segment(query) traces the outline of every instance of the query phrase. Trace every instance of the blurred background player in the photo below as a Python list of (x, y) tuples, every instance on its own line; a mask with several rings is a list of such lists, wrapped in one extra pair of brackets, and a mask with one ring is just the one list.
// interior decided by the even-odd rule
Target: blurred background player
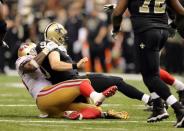
[[(41, 112), (49, 116), (50, 117), (65, 117), (69, 119), (80, 119), (84, 118), (87, 119), (101, 117), (102, 112), (100, 108), (99, 108), (94, 105), (83, 103), (74, 103), (75, 98), (82, 93), (84, 96), (89, 97), (96, 103), (101, 104), (105, 97), (109, 97), (115, 93), (116, 89), (115, 87), (111, 88), (110, 88), (102, 93), (96, 93), (93, 89), (89, 84), (89, 81), (86, 79), (78, 79), (66, 81), (53, 85), (47, 80), (46, 80), (39, 67), (39, 66), (43, 61), (50, 51), (54, 50), (58, 46), (54, 43), (50, 43), (37, 55), (36, 51), (35, 50), (36, 45), (33, 43), (26, 43), (20, 47), (18, 53), (19, 57), (16, 63), (18, 72), (21, 77), (24, 84), (31, 95), (37, 102), (36, 102), (38, 107)], [(109, 114), (113, 115), (114, 111)], [(120, 116), (121, 112), (117, 114)]]
[[(161, 80), (159, 76), (159, 63), (160, 61), (159, 56), (159, 52), (165, 43), (167, 39), (168, 35), (168, 18), (166, 14), (166, 1), (161, 1), (163, 2), (158, 4), (156, 0), (154, 0), (155, 4), (149, 4), (152, 2), (142, 1), (133, 1), (127, 0), (123, 1), (119, 0), (117, 5), (112, 15), (113, 27), (113, 32), (115, 36), (119, 32), (122, 19), (122, 15), (128, 7), (130, 13), (135, 35), (135, 40), (137, 55), (140, 63), (141, 73), (143, 77), (143, 81), (148, 88), (155, 103), (155, 110), (153, 110), (153, 114), (148, 118), (148, 122), (156, 121), (155, 120), (156, 117), (162, 114), (160, 113), (165, 111), (158, 108), (160, 104), (160, 100), (159, 96), (165, 100), (169, 105), (171, 105), (175, 112), (177, 120), (176, 127), (184, 127), (184, 110), (181, 105), (173, 95), (171, 95), (169, 88)], [(184, 9), (181, 5), (178, 0), (175, 1), (171, 0), (171, 5), (174, 10), (184, 16)], [(163, 119), (168, 117), (164, 116)]]
[(7, 27), (4, 16), (4, 10), (3, 12), (4, 8), (4, 5), (3, 7), (4, 1), (5, 0), (0, 0), (0, 56), (1, 54), (0, 63), (0, 75), (1, 73), (4, 74), (5, 73), (4, 68), (5, 63), (4, 62), (4, 58), (5, 60), (4, 55), (4, 47), (8, 47), (8, 45), (3, 41), (7, 30)]
[(9, 47), (7, 45), (3, 40), (5, 36), (7, 28), (6, 25), (6, 21), (5, 23), (4, 17), (3, 8), (4, 0), (0, 0), (0, 46)]
[(107, 68), (105, 60), (105, 50), (108, 44), (108, 40), (107, 35), (108, 28), (107, 19), (105, 15), (104, 17), (106, 18), (99, 18), (99, 14), (98, 10), (94, 7), (94, 8), (90, 13), (88, 17), (88, 21), (86, 22), (86, 26), (88, 30), (88, 34), (89, 50), (90, 58), (91, 62), (91, 66), (92, 72), (96, 72), (95, 67), (96, 60), (99, 59), (101, 66), (103, 70), (103, 72), (107, 72)]

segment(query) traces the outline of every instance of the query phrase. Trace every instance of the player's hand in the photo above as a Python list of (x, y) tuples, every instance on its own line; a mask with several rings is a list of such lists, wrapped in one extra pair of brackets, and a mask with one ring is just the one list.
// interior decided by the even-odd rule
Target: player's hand
[(114, 40), (117, 40), (120, 35), (123, 35), (123, 32), (119, 31), (117, 32), (113, 32), (112, 30), (111, 35)]
[(88, 58), (86, 57), (82, 58), (77, 64), (77, 68), (83, 68), (86, 63), (88, 62)]
[(107, 4), (105, 5), (104, 6), (104, 11), (107, 13), (112, 13), (116, 5), (114, 4)]
[(46, 48), (50, 51), (49, 52), (59, 47), (58, 46), (57, 44), (53, 42), (49, 42), (49, 44), (48, 42), (45, 48)]
[(116, 40), (117, 32), (113, 32), (112, 30), (111, 35), (114, 40)]

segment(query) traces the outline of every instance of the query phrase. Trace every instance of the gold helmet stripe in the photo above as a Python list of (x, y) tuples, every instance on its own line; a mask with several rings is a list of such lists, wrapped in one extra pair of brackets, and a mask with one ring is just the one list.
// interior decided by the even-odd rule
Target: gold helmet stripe
[(46, 28), (44, 32), (45, 32), (44, 35), (45, 41), (47, 38), (47, 32), (50, 26), (51, 26), (56, 23), (52, 23), (50, 24), (49, 24)]

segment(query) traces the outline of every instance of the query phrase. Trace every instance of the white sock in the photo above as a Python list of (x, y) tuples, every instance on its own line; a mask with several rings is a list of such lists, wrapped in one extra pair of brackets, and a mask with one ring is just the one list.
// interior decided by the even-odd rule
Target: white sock
[(105, 97), (102, 93), (98, 93), (95, 91), (94, 91), (90, 94), (90, 98), (95, 102), (97, 102), (97, 101), (105, 99)]
[(93, 91), (90, 95), (90, 97), (92, 100), (96, 98), (95, 97), (99, 94), (95, 91)]
[(150, 96), (146, 94), (144, 94), (141, 100), (146, 104), (148, 103)]
[(167, 99), (166, 101), (169, 106), (170, 104), (170, 106), (177, 102), (177, 99), (174, 97), (176, 96), (170, 95)]
[(152, 99), (156, 99), (160, 97), (156, 92), (153, 92), (150, 94)]
[(176, 79), (175, 80), (173, 84), (174, 87), (179, 91), (184, 90), (184, 83)]

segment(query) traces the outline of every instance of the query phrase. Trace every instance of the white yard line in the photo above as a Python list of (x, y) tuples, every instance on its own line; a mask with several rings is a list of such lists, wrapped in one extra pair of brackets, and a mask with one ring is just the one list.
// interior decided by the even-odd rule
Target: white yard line
[[(36, 104), (0, 104), (0, 106), (4, 107), (3, 106), (13, 107), (22, 106), (20, 107), (24, 106), (26, 107), (26, 106), (30, 107), (31, 106), (36, 106)], [(102, 104), (103, 107), (118, 107), (124, 105), (122, 104)], [(132, 105), (130, 106), (141, 108), (145, 108), (145, 106), (143, 105)], [(125, 106), (125, 108), (126, 108), (126, 107)]]
[[(0, 107), (34, 107), (37, 105), (35, 104), (0, 104)], [(120, 107), (124, 104), (102, 104), (102, 107)], [(147, 108), (143, 105), (130, 105), (137, 108), (136, 109), (140, 110), (139, 109), (141, 110)], [(124, 109), (130, 109), (125, 107), (124, 107)]]
[(0, 104), (0, 107), (35, 107), (37, 105), (33, 104)]
[[(80, 120), (72, 121), (73, 120), (69, 121), (63, 120), (62, 119), (57, 121), (55, 120), (45, 120), (47, 119), (43, 120), (25, 120), (27, 119), (21, 120), (14, 120), (4, 119), (0, 119), (0, 122), (4, 122), (15, 123), (47, 123), (62, 124), (80, 124), (78, 123), (83, 124), (89, 124), (93, 123), (94, 125), (94, 123), (99, 124), (97, 123), (103, 124), (107, 124), (112, 123), (110, 124), (115, 123), (113, 124), (120, 123), (148, 123), (145, 121), (136, 121), (120, 120), (113, 121), (107, 120), (95, 120), (91, 121), (87, 120), (83, 120), (79, 121)], [(161, 121), (164, 123), (173, 123), (176, 121)]]
[[(129, 129), (119, 128), (115, 128), (117, 127), (112, 128), (94, 127), (95, 126), (90, 127), (86, 127), (83, 125), (82, 127), (81, 125), (80, 129), (89, 130), (101, 130), (99, 131), (106, 130), (104, 131), (108, 130), (112, 131), (113, 130), (119, 131), (117, 130), (125, 131)], [(47, 125), (44, 125), (44, 127), (55, 127), (58, 126), (56, 127), (70, 128), (71, 126), (70, 125), (56, 124), (51, 124)], [(34, 124), (33, 122), (33, 124), (29, 123), (25, 124), (27, 123), (24, 123), (20, 125), (27, 126), (34, 126), (35, 128), (35, 126), (39, 127), (43, 127), (43, 124), (37, 124), (39, 123)], [(74, 128), (78, 129), (79, 127), (80, 126), (75, 125), (77, 126), (72, 126), (72, 128)]]
[(10, 87), (13, 88), (11, 87), (16, 88), (24, 88), (25, 87), (22, 83), (18, 82), (13, 82), (11, 83), (0, 83), (0, 87)]

